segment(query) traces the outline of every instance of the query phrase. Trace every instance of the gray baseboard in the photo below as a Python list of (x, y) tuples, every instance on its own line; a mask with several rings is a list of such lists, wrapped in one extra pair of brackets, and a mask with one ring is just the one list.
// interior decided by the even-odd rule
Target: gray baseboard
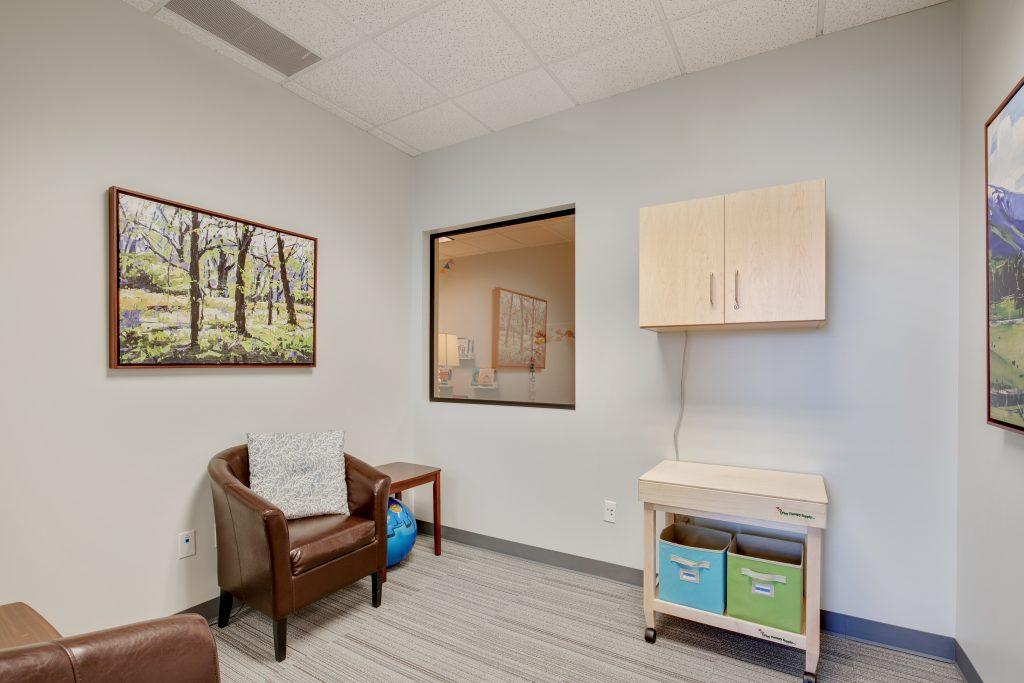
[(219, 598), (214, 598), (205, 602), (193, 606), (181, 611), (177, 614), (184, 614), (193, 613), (201, 615), (209, 621), (215, 620), (218, 616), (219, 606)]
[[(446, 539), (504, 554), (636, 585), (642, 585), (643, 574), (641, 570), (546, 549), (488, 536), (442, 525), (442, 536)], [(433, 523), (417, 519), (418, 532), (422, 534), (433, 534)]]
[(964, 650), (957, 641), (955, 644), (955, 661), (963, 676), (967, 683), (983, 683), (982, 679)]
[(955, 651), (956, 643), (954, 638), (856, 617), (826, 610), (821, 610), (821, 629), (833, 634), (864, 641), (948, 661), (955, 661)]
[[(838, 613), (822, 610), (822, 629), (833, 634), (959, 663), (962, 657), (973, 673), (973, 667), (953, 638)], [(442, 537), (453, 541), (517, 557), (636, 585), (642, 585), (642, 570), (541, 548), (442, 525)], [(417, 520), (419, 533), (432, 534), (434, 525), (430, 522)], [(981, 678), (971, 678), (964, 672), (969, 683), (979, 683)]]

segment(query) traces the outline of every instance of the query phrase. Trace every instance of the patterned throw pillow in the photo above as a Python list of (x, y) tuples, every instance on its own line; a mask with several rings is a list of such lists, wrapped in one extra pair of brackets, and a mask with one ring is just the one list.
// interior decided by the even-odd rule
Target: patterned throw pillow
[(344, 430), (306, 433), (248, 433), (250, 489), (280, 508), (287, 519), (327, 514), (349, 514), (344, 454)]

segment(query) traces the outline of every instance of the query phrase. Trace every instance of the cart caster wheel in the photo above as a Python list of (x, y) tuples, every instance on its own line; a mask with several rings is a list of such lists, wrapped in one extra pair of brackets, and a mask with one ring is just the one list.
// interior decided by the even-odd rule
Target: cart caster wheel
[(657, 636), (655, 628), (646, 628), (644, 633), (644, 637), (645, 641), (652, 644), (655, 643)]
[(816, 674), (807, 672), (806, 671), (803, 675), (802, 683), (816, 683), (817, 679)]

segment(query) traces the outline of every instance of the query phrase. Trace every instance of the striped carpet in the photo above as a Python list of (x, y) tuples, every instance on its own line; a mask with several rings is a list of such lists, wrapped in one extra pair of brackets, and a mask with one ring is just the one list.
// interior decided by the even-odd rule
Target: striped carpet
[[(427, 539), (420, 539), (408, 560), (388, 574), (381, 609), (371, 608), (368, 578), (290, 616), (287, 660), (274, 662), (270, 619), (245, 607), (226, 629), (213, 628), (218, 641), (222, 678), (226, 681), (473, 681), (604, 681), (741, 682), (800, 681), (804, 653), (774, 644), (667, 617), (659, 617), (657, 644), (649, 645), (643, 639), (642, 596), (638, 587), (445, 541), (444, 555), (436, 558)], [(825, 634), (818, 680), (832, 682), (963, 681), (955, 665)]]

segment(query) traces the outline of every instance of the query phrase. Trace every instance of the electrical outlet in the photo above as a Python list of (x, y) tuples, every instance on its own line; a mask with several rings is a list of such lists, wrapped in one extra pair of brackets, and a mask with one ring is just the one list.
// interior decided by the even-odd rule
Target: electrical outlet
[(179, 533), (178, 538), (178, 559), (182, 559), (190, 556), (194, 556), (196, 552), (195, 545), (195, 530), (190, 530)]
[(616, 522), (616, 501), (606, 500), (604, 502), (604, 512), (603, 519), (605, 522), (614, 523)]

